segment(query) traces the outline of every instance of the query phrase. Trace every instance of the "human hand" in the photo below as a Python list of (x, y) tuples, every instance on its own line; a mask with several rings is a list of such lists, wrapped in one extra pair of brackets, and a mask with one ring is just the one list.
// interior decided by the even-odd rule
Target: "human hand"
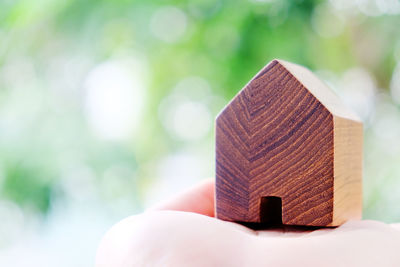
[(314, 230), (291, 227), (283, 227), (272, 229), (255, 231), (236, 223), (222, 221), (214, 218), (214, 185), (213, 181), (207, 181), (142, 214), (129, 217), (123, 220), (110, 229), (103, 239), (98, 249), (96, 263), (97, 267), (110, 266), (118, 267), (127, 266), (308, 266), (400, 266), (400, 225), (391, 225), (376, 221), (350, 221), (339, 227)]

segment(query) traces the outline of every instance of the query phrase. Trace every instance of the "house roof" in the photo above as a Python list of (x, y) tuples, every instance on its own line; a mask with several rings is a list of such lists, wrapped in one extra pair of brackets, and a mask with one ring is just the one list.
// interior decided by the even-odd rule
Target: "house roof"
[(322, 81), (314, 74), (309, 70), (299, 65), (295, 64), (282, 60), (275, 59), (268, 63), (255, 77), (256, 77), (266, 69), (272, 64), (278, 63), (282, 66), (290, 73), (313, 95), (314, 95), (325, 108), (334, 115), (340, 117), (351, 120), (361, 122), (361, 120), (351, 109), (347, 107), (339, 97)]

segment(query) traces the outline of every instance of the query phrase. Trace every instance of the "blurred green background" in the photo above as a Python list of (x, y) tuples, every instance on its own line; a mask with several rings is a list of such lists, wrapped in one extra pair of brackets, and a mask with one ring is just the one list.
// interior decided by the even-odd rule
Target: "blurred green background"
[(400, 2), (396, 0), (321, 1), (257, 0), (250, 1), (204, 0), (172, 1), (86, 0), (0, 0), (0, 266), (92, 266), (96, 246), (106, 229), (121, 218), (137, 213), (156, 202), (206, 177), (214, 177), (214, 159), (213, 120), (226, 103), (272, 58), (281, 58), (307, 66), (328, 83), (348, 105), (358, 113), (365, 123), (364, 164), (364, 218), (391, 222), (400, 221), (400, 64)]

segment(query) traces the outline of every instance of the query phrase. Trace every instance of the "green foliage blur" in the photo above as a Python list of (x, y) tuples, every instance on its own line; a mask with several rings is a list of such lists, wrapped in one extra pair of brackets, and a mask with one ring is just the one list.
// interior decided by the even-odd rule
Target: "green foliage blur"
[(400, 151), (400, 74), (399, 65), (400, 57), (399, 6), (393, 0), (385, 6), (379, 1), (347, 1), (273, 0), (263, 1), (191, 0), (137, 1), (119, 0), (56, 1), (46, 0), (2, 0), (0, 7), (0, 200), (15, 203), (22, 213), (43, 218), (62, 205), (97, 203), (107, 212), (128, 215), (140, 211), (160, 197), (176, 191), (204, 177), (212, 177), (214, 165), (213, 119), (223, 107), (266, 63), (275, 58), (281, 58), (307, 66), (323, 78), (365, 121), (364, 217), (392, 222), (400, 219), (399, 201)]

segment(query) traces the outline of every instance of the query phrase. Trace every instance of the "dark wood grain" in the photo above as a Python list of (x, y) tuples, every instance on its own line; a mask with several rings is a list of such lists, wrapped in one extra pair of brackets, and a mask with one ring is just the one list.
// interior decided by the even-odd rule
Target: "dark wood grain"
[(262, 222), (262, 198), (272, 196), (281, 198), (282, 206), (282, 223), (290, 225), (325, 226), (333, 224), (334, 200), (334, 115), (291, 73), (276, 59), (266, 66), (229, 104), (216, 119), (216, 213), (218, 218), (229, 221), (252, 222)]

